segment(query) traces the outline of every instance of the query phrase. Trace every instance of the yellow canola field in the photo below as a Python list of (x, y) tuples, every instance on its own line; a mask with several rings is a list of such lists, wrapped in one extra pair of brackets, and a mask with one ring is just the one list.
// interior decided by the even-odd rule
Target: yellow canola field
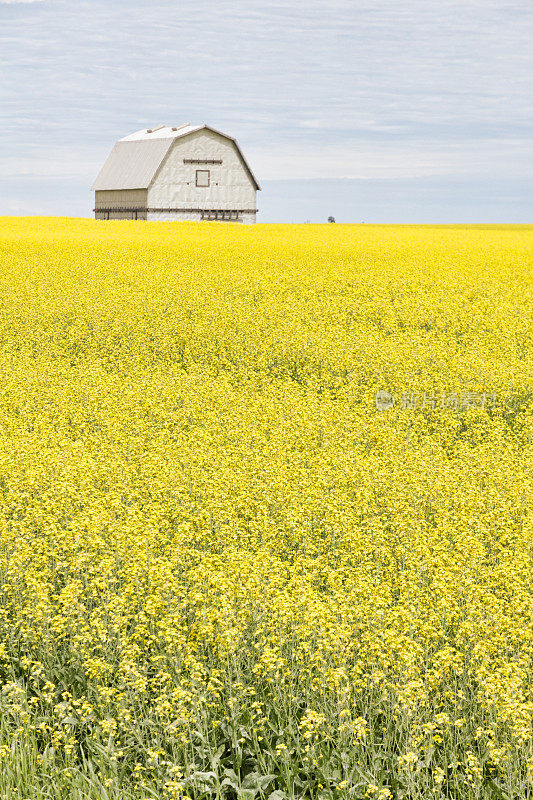
[[(533, 796), (533, 511), (533, 226), (232, 225), (228, 224), (99, 222), (75, 219), (3, 217), (0, 221), (0, 796), (7, 798), (159, 798), (334, 799), (524, 798)], [(376, 392), (392, 394), (394, 406), (376, 407)]]

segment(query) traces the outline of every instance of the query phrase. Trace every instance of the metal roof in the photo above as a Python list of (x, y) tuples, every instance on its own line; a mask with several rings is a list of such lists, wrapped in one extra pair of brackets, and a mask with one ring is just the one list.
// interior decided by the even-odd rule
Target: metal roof
[(152, 180), (163, 159), (172, 145), (173, 139), (169, 138), (158, 138), (149, 142), (121, 140), (115, 144), (109, 156), (97, 177), (91, 189), (98, 190), (136, 189), (147, 188)]
[(193, 126), (187, 123), (186, 124), (172, 127), (173, 126), (160, 125), (150, 129), (143, 129), (124, 137), (120, 141), (150, 141), (162, 138), (177, 138), (201, 129), (208, 126), (202, 125)]
[(180, 126), (172, 126), (160, 125), (151, 129), (143, 129), (120, 139), (114, 147), (92, 186), (91, 190), (99, 191), (104, 190), (139, 189), (148, 188), (155, 176), (163, 160), (169, 151), (174, 140), (203, 129), (209, 130), (233, 142), (238, 154), (256, 189), (261, 190), (258, 183), (235, 139), (205, 124), (196, 126), (187, 123)]

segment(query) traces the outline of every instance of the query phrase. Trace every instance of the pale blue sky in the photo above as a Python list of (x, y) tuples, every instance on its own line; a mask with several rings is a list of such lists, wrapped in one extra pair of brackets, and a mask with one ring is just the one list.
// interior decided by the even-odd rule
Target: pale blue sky
[(116, 139), (144, 126), (206, 122), (237, 137), (264, 190), (258, 195), (259, 221), (325, 221), (330, 213), (343, 222), (533, 222), (533, 5), (530, 0), (215, 0), (150, 0), (0, 0), (0, 213), (92, 216), (90, 185)]

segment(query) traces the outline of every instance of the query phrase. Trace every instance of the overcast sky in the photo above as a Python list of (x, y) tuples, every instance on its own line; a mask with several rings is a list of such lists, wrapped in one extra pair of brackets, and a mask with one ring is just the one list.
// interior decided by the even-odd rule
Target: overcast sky
[(49, 214), (92, 216), (93, 199), (89, 188), (115, 140), (133, 131), (158, 124), (207, 123), (236, 137), (264, 189), (258, 195), (259, 221), (325, 221), (329, 213), (346, 222), (533, 222), (533, 2), (525, 0), (205, 0), (0, 0), (0, 214)]

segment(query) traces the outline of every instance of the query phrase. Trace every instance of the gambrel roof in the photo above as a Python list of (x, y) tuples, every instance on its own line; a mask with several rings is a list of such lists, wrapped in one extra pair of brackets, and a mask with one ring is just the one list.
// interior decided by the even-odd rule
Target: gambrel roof
[(143, 129), (121, 139), (116, 143), (91, 188), (96, 191), (130, 189), (144, 189), (150, 186), (175, 139), (189, 135), (203, 129), (209, 130), (232, 142), (244, 167), (256, 189), (260, 191), (260, 187), (235, 139), (207, 125), (193, 126), (186, 124), (176, 127), (161, 125), (152, 129)]

